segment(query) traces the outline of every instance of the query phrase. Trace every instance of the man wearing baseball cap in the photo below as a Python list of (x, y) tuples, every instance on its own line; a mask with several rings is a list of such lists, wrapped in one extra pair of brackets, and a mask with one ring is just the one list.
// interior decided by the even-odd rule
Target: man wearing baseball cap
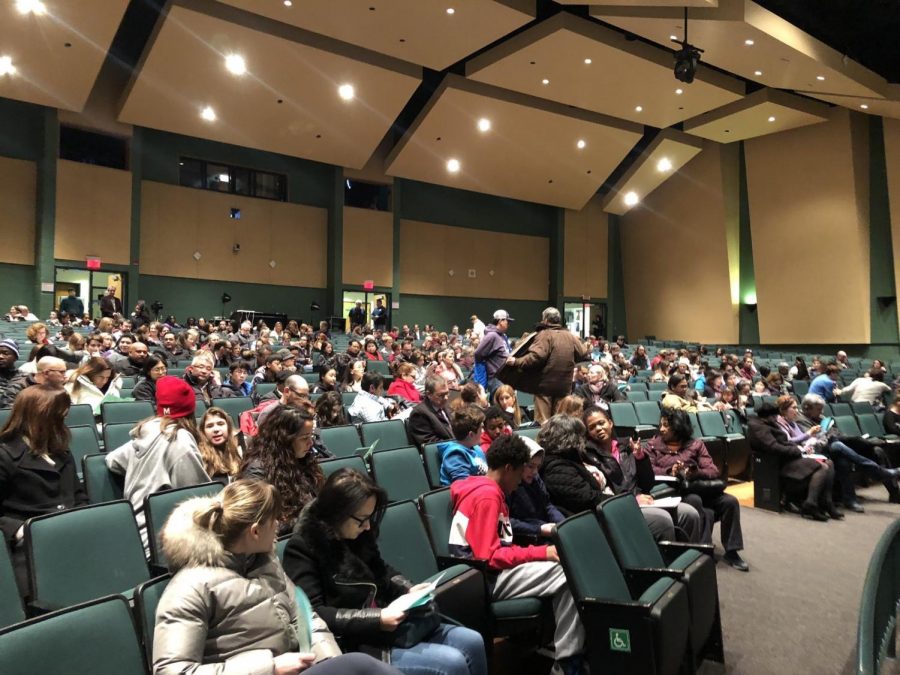
[(106, 455), (106, 464), (111, 472), (124, 476), (124, 497), (131, 502), (144, 544), (145, 554), (149, 555), (148, 537), (143, 509), (145, 496), (166, 489), (192, 486), (210, 481), (197, 444), (198, 433), (195, 421), (196, 396), (191, 386), (182, 379), (172, 376), (165, 376), (156, 381), (157, 416), (140, 423), (131, 431), (132, 439)]
[(496, 390), (502, 383), (496, 379), (496, 374), (507, 361), (510, 354), (510, 346), (506, 333), (509, 327), (509, 322), (514, 320), (506, 310), (500, 309), (494, 313), (492, 324), (485, 327), (484, 336), (479, 343), (474, 355), (475, 359), (475, 366), (473, 374), (474, 379), (485, 387), (490, 400)]

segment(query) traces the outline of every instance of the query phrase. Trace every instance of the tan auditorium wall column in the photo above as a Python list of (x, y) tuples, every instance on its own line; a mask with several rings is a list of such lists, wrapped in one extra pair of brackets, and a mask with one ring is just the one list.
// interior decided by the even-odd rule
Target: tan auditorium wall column
[(868, 201), (868, 135), (865, 118), (842, 108), (833, 108), (831, 121), (748, 140), (745, 144), (749, 204), (758, 302), (760, 341), (764, 344), (827, 344), (868, 343), (870, 339), (870, 311)]

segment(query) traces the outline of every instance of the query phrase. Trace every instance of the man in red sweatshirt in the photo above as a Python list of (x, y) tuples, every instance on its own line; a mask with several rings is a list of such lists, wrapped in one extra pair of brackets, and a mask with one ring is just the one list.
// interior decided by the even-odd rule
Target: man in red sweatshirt
[(583, 655), (585, 634), (554, 545), (526, 546), (514, 545), (506, 497), (518, 487), (530, 455), (529, 449), (520, 436), (512, 435), (496, 438), (487, 454), (488, 472), (486, 476), (471, 476), (451, 484), (453, 516), (449, 544), (451, 555), (485, 560), (492, 575), (492, 598), (498, 600), (526, 597), (552, 597), (556, 626), (554, 638), (556, 659), (552, 674), (573, 675), (583, 672), (585, 661)]

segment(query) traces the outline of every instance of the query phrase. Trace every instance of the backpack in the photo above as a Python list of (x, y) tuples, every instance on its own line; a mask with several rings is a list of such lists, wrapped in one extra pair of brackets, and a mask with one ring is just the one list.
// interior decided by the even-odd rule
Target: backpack
[(277, 399), (264, 401), (251, 410), (242, 412), (239, 418), (240, 431), (247, 437), (252, 437), (257, 435), (258, 431), (257, 419), (262, 412), (270, 407), (279, 403)]

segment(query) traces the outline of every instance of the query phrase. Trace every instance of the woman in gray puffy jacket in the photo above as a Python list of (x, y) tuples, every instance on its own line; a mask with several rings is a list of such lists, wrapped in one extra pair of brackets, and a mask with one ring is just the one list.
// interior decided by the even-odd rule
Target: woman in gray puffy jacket
[(161, 543), (174, 576), (164, 592), (157, 609), (153, 653), (153, 675), (195, 674), (200, 675), (292, 675), (302, 672), (318, 675), (377, 675), (398, 674), (396, 670), (363, 654), (343, 655), (323, 620), (313, 613), (303, 595), (295, 595), (295, 587), (283, 570), (273, 550), (281, 500), (273, 486), (258, 480), (240, 480), (227, 486), (217, 497), (189, 499), (178, 506), (165, 525)]

